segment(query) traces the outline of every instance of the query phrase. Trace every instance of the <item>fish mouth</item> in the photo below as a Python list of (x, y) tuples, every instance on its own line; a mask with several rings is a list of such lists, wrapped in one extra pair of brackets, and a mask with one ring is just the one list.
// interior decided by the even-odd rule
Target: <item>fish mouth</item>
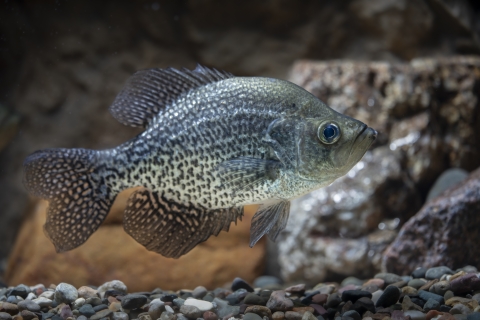
[(364, 123), (359, 133), (353, 142), (349, 160), (353, 160), (355, 163), (360, 160), (373, 143), (378, 135), (377, 131), (372, 128), (367, 126)]

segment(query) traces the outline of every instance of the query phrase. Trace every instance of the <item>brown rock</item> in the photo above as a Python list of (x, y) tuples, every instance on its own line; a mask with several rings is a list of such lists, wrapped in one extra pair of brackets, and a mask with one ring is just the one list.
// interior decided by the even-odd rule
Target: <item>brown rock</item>
[(81, 287), (77, 289), (78, 295), (80, 297), (86, 299), (88, 298), (99, 297), (97, 290), (94, 289), (87, 286), (81, 286)]
[(305, 312), (309, 312), (313, 314), (315, 311), (316, 310), (312, 307), (309, 306), (305, 307), (295, 307), (291, 310), (297, 312), (303, 315)]
[(383, 289), (385, 285), (385, 281), (382, 279), (376, 278), (372, 278), (374, 279), (370, 279), (363, 284), (362, 287), (367, 287), (373, 285), (377, 286), (379, 289)]
[(299, 313), (294, 311), (286, 311), (285, 314), (285, 319), (288, 320), (301, 320), (302, 318), (302, 314)]
[(281, 311), (277, 311), (272, 314), (272, 319), (275, 320), (284, 320), (285, 318), (285, 313)]
[(440, 315), (442, 315), (445, 313), (435, 310), (431, 310), (427, 312), (426, 316), (426, 320), (431, 320), (431, 319)]
[(20, 314), (24, 320), (27, 320), (38, 319), (38, 316), (33, 312), (26, 310), (22, 310), (20, 313)]
[(323, 306), (326, 302), (328, 298), (328, 295), (326, 294), (317, 294), (312, 297), (312, 303), (317, 304)]
[(207, 311), (203, 313), (203, 319), (206, 320), (217, 320), (218, 318), (218, 317), (214, 312), (210, 311)]
[(480, 288), (480, 280), (477, 276), (476, 274), (470, 273), (472, 274), (467, 274), (456, 278), (450, 281), (450, 290), (459, 295), (462, 294), (473, 291), (479, 290)]
[(480, 247), (476, 244), (480, 243), (480, 235), (476, 227), (480, 224), (480, 216), (476, 213), (480, 211), (480, 168), (469, 175), (468, 179), (449, 189), (436, 198), (426, 203), (422, 209), (411, 219), (405, 223), (396, 239), (385, 252), (383, 264), (385, 269), (390, 272), (402, 274), (411, 272), (418, 266), (430, 267), (444, 265), (454, 269), (470, 264), (480, 264)]
[(270, 310), (274, 312), (277, 311), (285, 311), (290, 310), (292, 309), (294, 305), (292, 300), (288, 298), (285, 297), (285, 291), (281, 290), (276, 290), (278, 291), (273, 291), (266, 305)]
[(255, 306), (250, 306), (246, 308), (244, 313), (254, 313), (260, 316), (261, 318), (266, 317), (270, 319), (272, 318), (272, 313), (270, 309), (264, 306), (263, 306), (253, 305)]
[(476, 300), (460, 297), (454, 296), (456, 297), (451, 298), (446, 301), (445, 302), (446, 305), (450, 306), (454, 306), (457, 304), (461, 304), (467, 307), (472, 310), (473, 310), (480, 305), (479, 304)]
[[(120, 279), (127, 285), (129, 292), (152, 290), (157, 287), (174, 290), (185, 288), (193, 288), (200, 285), (210, 288), (220, 287), (238, 276), (250, 282), (261, 275), (265, 250), (264, 239), (253, 248), (249, 247), (250, 221), (256, 207), (247, 207), (243, 221), (236, 226), (232, 225), (229, 232), (223, 232), (217, 237), (212, 237), (207, 241), (199, 245), (186, 255), (178, 259), (170, 259), (153, 252), (148, 251), (124, 232), (122, 225), (113, 223), (101, 226), (85, 244), (69, 252), (57, 254), (53, 246), (43, 233), (43, 224), (45, 223), (47, 202), (41, 201), (36, 206), (30, 218), (26, 219), (18, 237), (6, 271), (5, 280), (10, 283), (22, 283), (33, 285), (39, 283), (55, 283), (66, 282), (78, 287), (86, 283), (100, 285), (113, 279)], [(95, 295), (94, 291), (83, 288), (82, 295)], [(119, 198), (128, 197), (128, 193), (124, 193)], [(148, 270), (155, 270), (155, 272), (145, 272)], [(28, 264), (24, 263), (28, 259)]]
[(12, 303), (4, 302), (3, 301), (0, 305), (0, 312), (4, 312), (9, 314), (12, 315), (12, 316), (17, 314), (18, 312), (18, 306)]

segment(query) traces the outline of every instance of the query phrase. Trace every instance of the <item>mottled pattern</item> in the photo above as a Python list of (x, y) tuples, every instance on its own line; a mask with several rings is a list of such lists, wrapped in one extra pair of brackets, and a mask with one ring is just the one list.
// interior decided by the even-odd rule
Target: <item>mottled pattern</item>
[[(149, 249), (170, 257), (179, 257), (210, 236), (228, 229), (231, 222), (241, 218), (244, 204), (262, 203), (252, 222), (250, 246), (252, 246), (266, 233), (274, 240), (285, 227), (289, 212), (289, 200), (327, 184), (345, 173), (360, 159), (375, 137), (375, 132), (359, 121), (338, 114), (303, 89), (287, 81), (265, 78), (236, 78), (229, 74), (198, 66), (196, 70), (155, 69), (138, 72), (128, 82), (111, 107), (112, 114), (124, 124), (147, 127), (143, 133), (117, 148), (101, 151), (55, 149), (37, 152), (25, 161), (26, 186), (32, 193), (51, 200), (45, 230), (59, 251), (71, 249), (83, 243), (103, 220), (115, 196), (125, 188), (141, 186), (146, 188), (133, 194), (129, 200), (125, 214), (125, 230), (135, 239)], [(333, 122), (344, 131), (336, 144), (325, 145), (320, 142), (318, 129), (328, 121)], [(59, 182), (49, 180), (52, 173)]]

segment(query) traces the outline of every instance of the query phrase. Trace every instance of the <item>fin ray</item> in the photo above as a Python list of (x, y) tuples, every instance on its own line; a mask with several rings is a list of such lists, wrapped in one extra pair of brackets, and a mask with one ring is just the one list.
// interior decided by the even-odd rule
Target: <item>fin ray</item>
[(263, 235), (268, 234), (270, 239), (275, 240), (283, 229), (285, 229), (289, 214), (290, 202), (286, 200), (282, 200), (270, 205), (262, 205), (252, 219), (250, 233), (251, 234), (250, 241), (250, 247), (253, 247), (260, 239)]
[(159, 112), (178, 98), (183, 93), (200, 86), (234, 77), (230, 73), (197, 65), (194, 70), (184, 69), (180, 70), (172, 68), (162, 69), (157, 68), (138, 71), (129, 78), (121, 92), (119, 93), (110, 107), (111, 114), (121, 123), (129, 126), (138, 127), (147, 127), (149, 123)]
[(217, 236), (222, 230), (227, 232), (231, 223), (242, 217), (244, 208), (237, 208), (210, 210), (188, 206), (172, 202), (162, 196), (147, 189), (137, 191), (130, 196), (124, 214), (124, 228), (127, 233), (149, 250), (159, 253), (166, 257), (177, 258), (187, 253), (200, 243), (205, 241), (212, 235)]

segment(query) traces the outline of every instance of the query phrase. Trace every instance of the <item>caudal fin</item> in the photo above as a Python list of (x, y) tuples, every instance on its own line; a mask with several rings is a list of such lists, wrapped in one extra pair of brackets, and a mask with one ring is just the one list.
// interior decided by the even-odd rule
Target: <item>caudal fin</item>
[(44, 230), (47, 236), (53, 243), (58, 253), (68, 251), (81, 245), (96, 231), (105, 218), (117, 194), (112, 194), (106, 185), (102, 176), (99, 171), (98, 161), (99, 157), (97, 151), (84, 149), (46, 149), (31, 154), (24, 162), (24, 182), (27, 189), (33, 195), (49, 200), (49, 205)]

